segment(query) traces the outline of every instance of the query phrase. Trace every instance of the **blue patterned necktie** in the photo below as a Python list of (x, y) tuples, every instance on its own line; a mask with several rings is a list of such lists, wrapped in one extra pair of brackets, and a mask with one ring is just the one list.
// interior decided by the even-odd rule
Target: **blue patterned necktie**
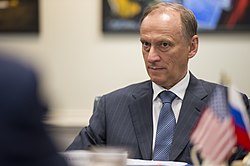
[(159, 96), (161, 98), (163, 105), (161, 109), (158, 121), (156, 136), (154, 152), (154, 156), (153, 159), (156, 160), (168, 161), (169, 159), (170, 150), (172, 143), (174, 132), (175, 127), (176, 123), (175, 118), (173, 111), (171, 107), (172, 101), (175, 99), (176, 95), (170, 91), (164, 91), (160, 93)]

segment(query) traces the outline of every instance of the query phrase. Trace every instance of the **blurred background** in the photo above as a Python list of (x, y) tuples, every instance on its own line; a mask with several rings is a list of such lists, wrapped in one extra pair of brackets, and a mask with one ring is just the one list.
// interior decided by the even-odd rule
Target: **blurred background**
[[(139, 33), (104, 33), (102, 30), (102, 0), (39, 0), (39, 28), (38, 32), (28, 33), (7, 33), (1, 32), (0, 37), (0, 49), (18, 53), (20, 58), (32, 64), (40, 74), (41, 92), (49, 105), (50, 111), (46, 123), (50, 126), (49, 130), (60, 151), (64, 150), (83, 126), (87, 125), (93, 110), (94, 98), (132, 83), (143, 81), (148, 79), (141, 52), (139, 37)], [(198, 53), (190, 62), (190, 70), (199, 78), (214, 82), (231, 82), (237, 86), (238, 90), (250, 96), (250, 78), (247, 73), (250, 72), (249, 66), (250, 58), (250, 32), (239, 32), (234, 32), (200, 33), (199, 49)]]

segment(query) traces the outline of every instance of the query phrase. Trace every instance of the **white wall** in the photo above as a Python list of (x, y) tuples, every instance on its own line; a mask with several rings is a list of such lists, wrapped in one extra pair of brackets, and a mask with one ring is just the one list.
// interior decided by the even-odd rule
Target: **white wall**
[[(89, 117), (92, 111), (94, 97), (135, 82), (139, 82), (148, 78), (144, 68), (144, 65), (140, 50), (139, 36), (134, 34), (125, 34), (103, 35), (101, 31), (101, 0), (40, 0), (41, 26), (41, 31), (39, 35), (29, 35), (25, 34), (15, 35), (0, 35), (0, 49), (14, 50), (18, 52), (29, 53), (26, 55), (21, 55), (22, 58), (31, 62), (38, 69), (41, 74), (41, 80), (43, 92), (46, 96), (52, 110), (52, 122), (62, 125), (67, 125), (86, 124)], [(220, 81), (220, 76), (221, 72), (225, 72), (230, 76), (233, 83), (237, 85), (239, 89), (247, 94), (250, 94), (250, 78), (247, 73), (249, 72), (250, 52), (250, 33), (238, 34), (231, 34), (200, 34), (200, 47), (197, 56), (192, 59), (190, 64), (190, 68), (197, 77), (216, 82)]]

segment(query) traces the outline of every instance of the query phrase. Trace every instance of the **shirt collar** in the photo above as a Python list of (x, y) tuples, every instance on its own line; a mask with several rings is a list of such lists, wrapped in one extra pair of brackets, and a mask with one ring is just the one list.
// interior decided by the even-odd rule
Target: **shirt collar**
[[(190, 74), (188, 71), (187, 73), (183, 79), (181, 80), (175, 85), (171, 88), (168, 90), (176, 94), (176, 97), (177, 95), (179, 99), (183, 100), (185, 93), (186, 90), (189, 83), (190, 78)], [(153, 102), (158, 97), (159, 93), (160, 93), (165, 90), (166, 90), (166, 89), (160, 86), (153, 82), (152, 81), (153, 93)]]

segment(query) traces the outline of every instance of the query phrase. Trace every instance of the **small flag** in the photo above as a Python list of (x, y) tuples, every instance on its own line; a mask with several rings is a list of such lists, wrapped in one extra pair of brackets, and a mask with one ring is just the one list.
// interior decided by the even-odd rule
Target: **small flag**
[(216, 164), (220, 164), (224, 162), (232, 155), (232, 151), (236, 144), (236, 140), (234, 124), (228, 109), (227, 99), (225, 89), (216, 87), (209, 100), (207, 106), (202, 114), (200, 119), (198, 123), (191, 136), (191, 141), (196, 149), (200, 152), (202, 158), (206, 161)]
[(243, 148), (249, 151), (250, 151), (250, 123), (246, 107), (243, 101), (241, 94), (236, 91), (231, 87), (232, 88), (229, 88), (228, 96), (229, 100), (229, 108), (235, 127), (235, 133), (237, 137), (237, 144)]

